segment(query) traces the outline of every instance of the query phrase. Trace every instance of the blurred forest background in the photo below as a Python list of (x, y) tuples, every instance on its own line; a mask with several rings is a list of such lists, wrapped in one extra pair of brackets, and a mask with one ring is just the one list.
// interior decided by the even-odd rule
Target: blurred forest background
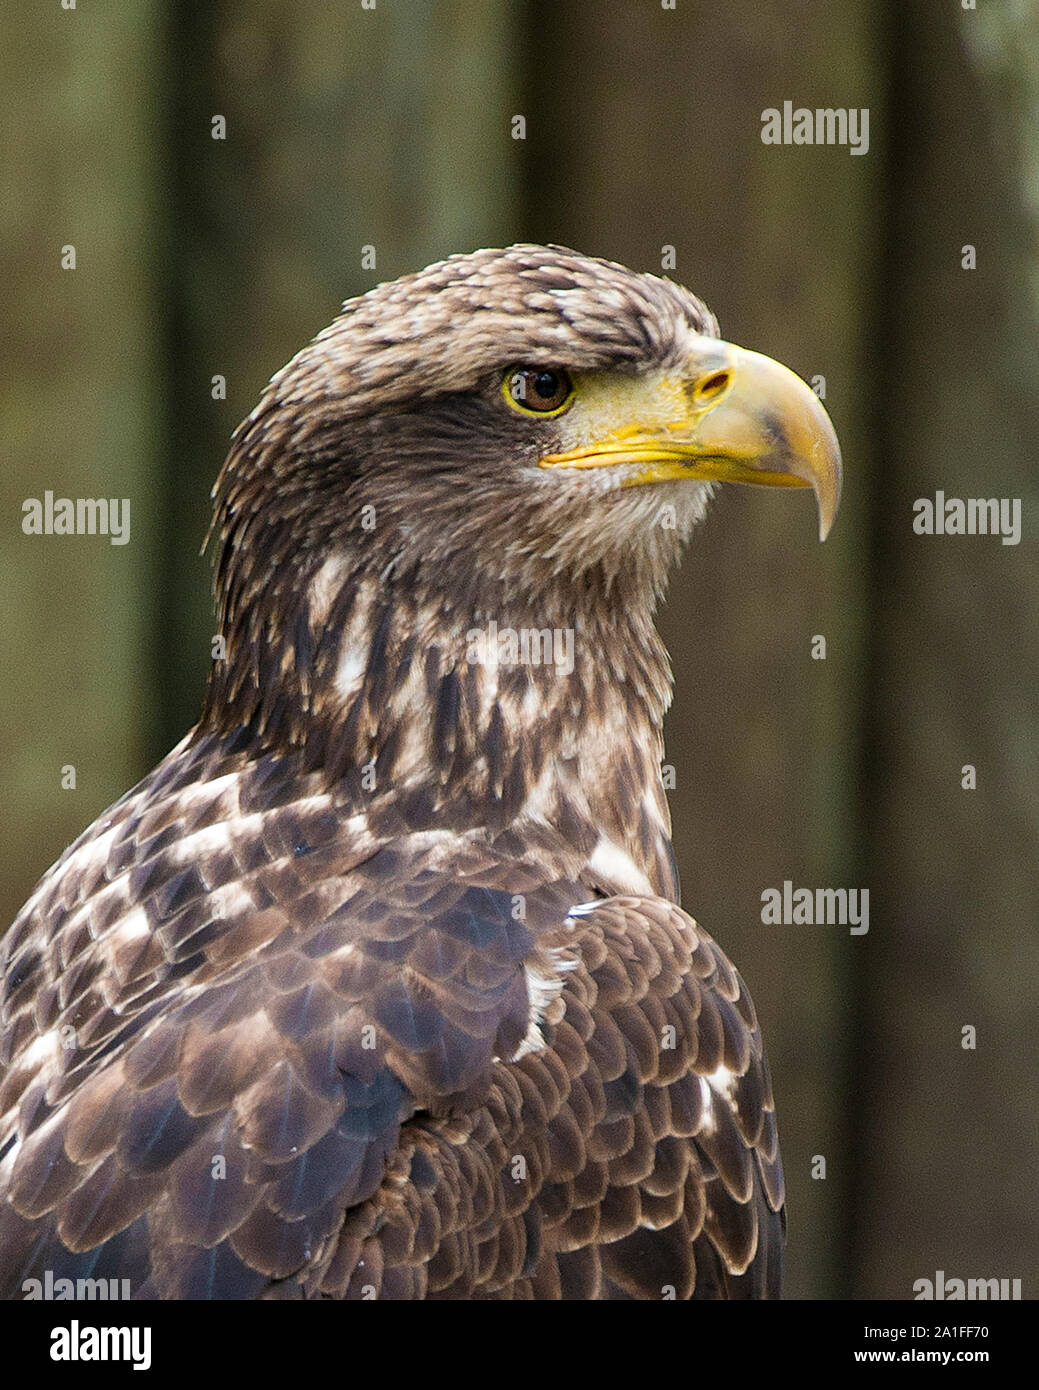
[[(1030, 0), (732, 0), (725, 6), (653, 0), (418, 0), (170, 3), (130, 0), (66, 10), (56, 1), (9, 18), (1, 61), (4, 162), (0, 215), (6, 328), (0, 343), (4, 457), (0, 480), (0, 919), (9, 921), (49, 862), (195, 722), (209, 656), (208, 492), (234, 429), (270, 375), (354, 294), (459, 249), (549, 239), (659, 273), (663, 246), (675, 247), (674, 277), (708, 300), (729, 339), (777, 357), (808, 378), (821, 374), (846, 461), (846, 498), (831, 540), (820, 548), (808, 500), (729, 488), (677, 577), (663, 621), (679, 679), (668, 731), (676, 844), (686, 905), (725, 946), (751, 985), (770, 1050), (789, 1185), (788, 1296), (910, 1298), (920, 1277), (1022, 1277), (1025, 1297), (1039, 1296), (1039, 739), (1039, 681), (1036, 440), (1039, 418), (1039, 15)], [(132, 541), (23, 536), (21, 503), (49, 489), (57, 496), (131, 498)], [(912, 502), (940, 490), (949, 496), (1022, 498), (1023, 541), (915, 535)], [(761, 924), (761, 891), (793, 885), (869, 888), (869, 930)], [(764, 146), (761, 111), (793, 105), (870, 109), (870, 148)], [(63, 765), (76, 765), (76, 790), (61, 789)], [(977, 767), (977, 790), (961, 787), (963, 765)], [(813, 636), (826, 636), (826, 660), (811, 659)], [(76, 271), (61, 270), (61, 247), (72, 244)], [(960, 1046), (964, 1026), (977, 1027), (976, 1051)]]

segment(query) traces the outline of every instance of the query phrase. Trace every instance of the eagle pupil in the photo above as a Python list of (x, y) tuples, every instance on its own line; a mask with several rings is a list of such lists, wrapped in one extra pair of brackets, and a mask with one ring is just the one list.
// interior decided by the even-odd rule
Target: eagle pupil
[(571, 380), (566, 370), (534, 367), (518, 367), (506, 373), (504, 385), (507, 397), (520, 408), (529, 412), (546, 413), (559, 411), (567, 405), (573, 393)]

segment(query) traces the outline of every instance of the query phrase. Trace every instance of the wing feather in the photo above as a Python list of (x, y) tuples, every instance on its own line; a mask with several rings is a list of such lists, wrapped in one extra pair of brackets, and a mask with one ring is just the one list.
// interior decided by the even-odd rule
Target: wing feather
[(345, 817), (306, 775), (204, 744), (183, 747), (85, 834), (44, 880), (1, 946), (5, 982), (0, 1008), (0, 1284), (10, 1298), (46, 1269), (68, 1277), (129, 1277), (136, 1297), (628, 1298), (757, 1297), (778, 1293), (783, 1193), (770, 1083), (752, 1004), (741, 980), (716, 944), (674, 905), (659, 898), (604, 898), (591, 904), (563, 844), (554, 858), (543, 827), (526, 858), (515, 826), (495, 840), (422, 831), (375, 842), (359, 817)]

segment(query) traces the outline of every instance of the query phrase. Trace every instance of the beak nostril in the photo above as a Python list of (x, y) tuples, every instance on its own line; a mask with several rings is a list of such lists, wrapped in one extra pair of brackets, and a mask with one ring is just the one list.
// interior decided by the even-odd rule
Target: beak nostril
[(693, 394), (694, 402), (698, 404), (711, 401), (722, 393), (730, 384), (732, 373), (726, 370), (722, 370), (712, 374), (704, 380), (696, 384)]

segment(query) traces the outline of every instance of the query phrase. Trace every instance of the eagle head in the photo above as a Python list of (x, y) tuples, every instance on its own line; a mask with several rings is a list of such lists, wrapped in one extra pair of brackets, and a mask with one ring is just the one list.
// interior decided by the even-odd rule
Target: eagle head
[[(216, 599), (228, 655), (213, 667), (206, 719), (246, 723), (263, 737), (306, 741), (324, 714), (358, 729), (357, 696), (367, 700), (370, 739), (349, 744), (359, 758), (386, 741), (384, 701), (412, 677), (419, 653), (438, 652), (426, 689), (463, 666), (466, 634), (485, 624), (579, 633), (587, 659), (613, 652), (612, 671), (639, 685), (655, 712), (667, 699), (650, 616), (673, 563), (719, 481), (814, 488), (824, 538), (840, 500), (840, 453), (829, 418), (810, 388), (784, 366), (719, 339), (715, 317), (690, 291), (662, 278), (554, 246), (520, 245), (456, 256), (346, 302), (340, 315), (277, 374), (237, 433), (215, 489)], [(470, 694), (488, 718), (501, 689), (498, 677)], [(517, 721), (523, 696), (542, 677), (529, 671), (511, 676)]]

